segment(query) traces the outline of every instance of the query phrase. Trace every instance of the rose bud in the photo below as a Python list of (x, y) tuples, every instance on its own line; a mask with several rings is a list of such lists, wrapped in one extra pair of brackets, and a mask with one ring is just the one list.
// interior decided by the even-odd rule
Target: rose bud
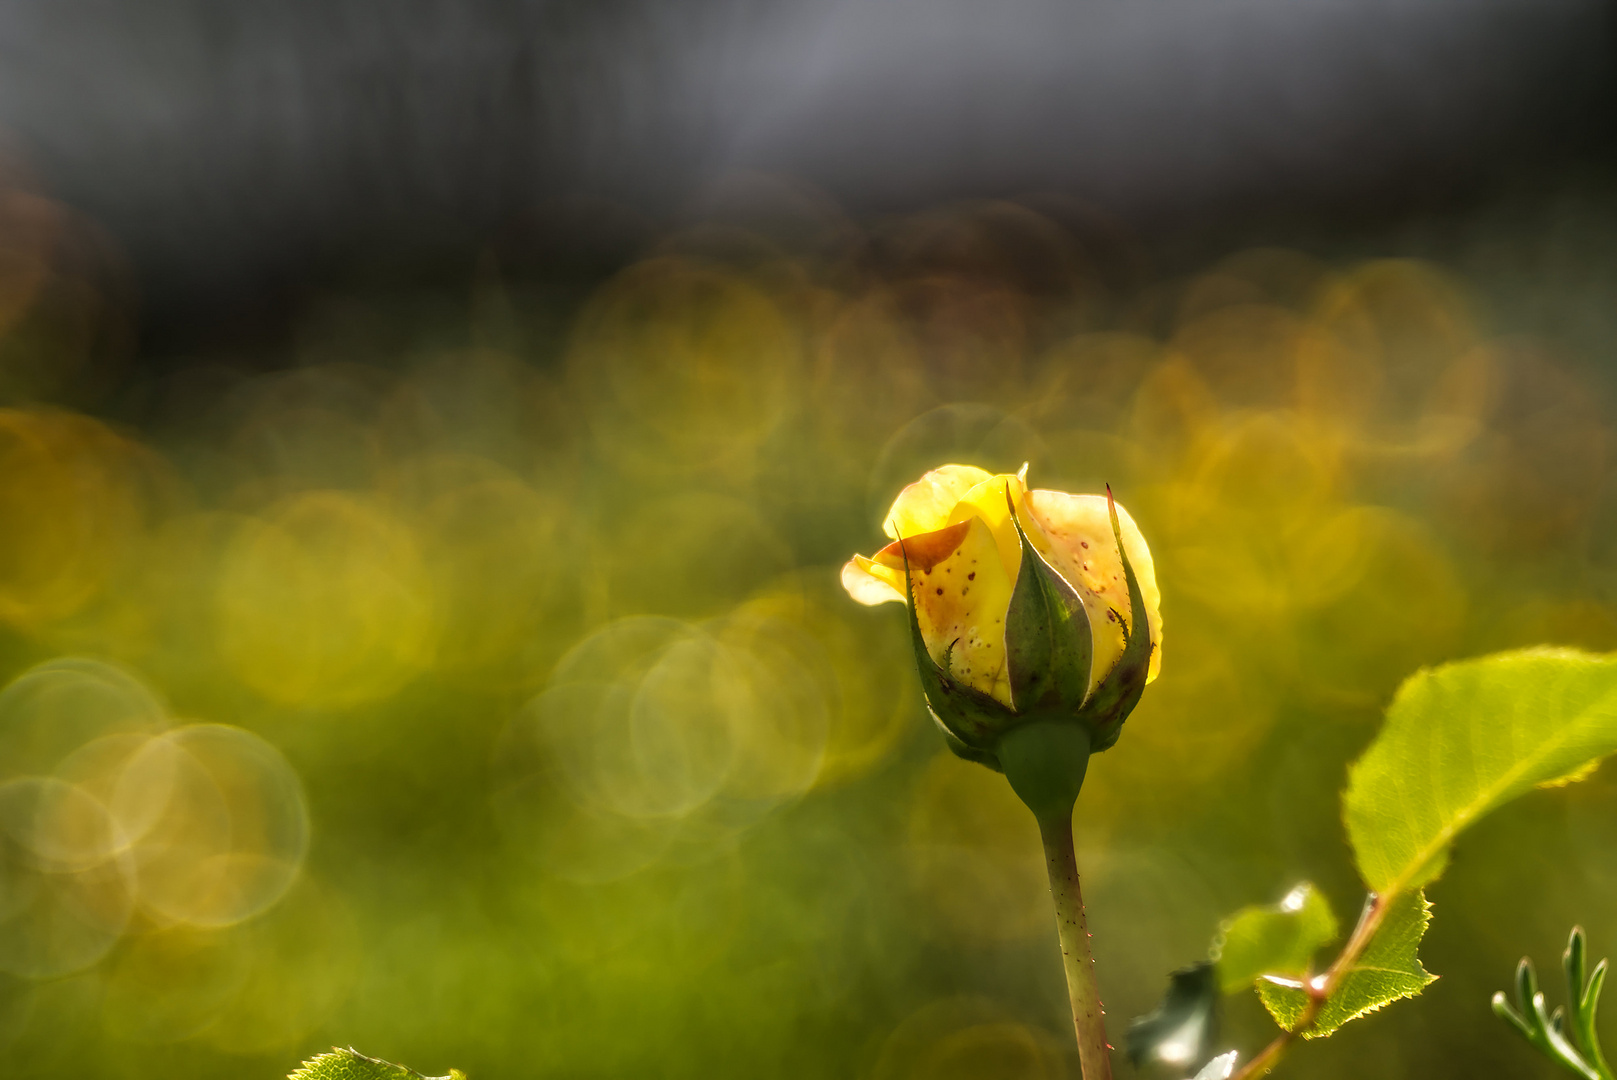
[(1106, 496), (1026, 489), (1023, 473), (994, 475), (972, 466), (945, 465), (901, 491), (884, 525), (893, 542), (871, 558), (856, 556), (842, 568), (843, 587), (862, 604), (906, 599), (925, 698), (951, 749), (963, 757), (1009, 773), (1011, 783), (1037, 813), (1070, 809), (1090, 754), (1110, 747), (1160, 663), (1160, 599), (1149, 549), (1129, 514)]

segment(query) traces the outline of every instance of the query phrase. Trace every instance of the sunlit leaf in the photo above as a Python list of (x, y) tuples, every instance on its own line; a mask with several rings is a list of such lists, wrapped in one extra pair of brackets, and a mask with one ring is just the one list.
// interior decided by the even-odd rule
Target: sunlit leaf
[(1266, 974), (1305, 976), (1316, 950), (1338, 937), (1338, 922), (1324, 897), (1308, 882), (1295, 886), (1278, 905), (1244, 907), (1224, 925), (1217, 964), (1220, 987), (1226, 994), (1247, 987)]
[(1543, 648), (1503, 654), (1419, 672), (1404, 683), (1395, 697), (1380, 735), (1350, 772), (1343, 813), (1361, 875), (1372, 890), (1392, 897), (1430, 882), (1443, 871), (1453, 838), (1482, 815), (1537, 786), (1555, 785), (1584, 774), (1590, 762), (1617, 751), (1617, 660), (1566, 649)]
[(351, 1049), (336, 1048), (307, 1061), (289, 1075), (288, 1080), (465, 1080), (465, 1075), (458, 1070), (451, 1070), (447, 1077), (426, 1077), (405, 1067), (363, 1055)]
[[(1369, 946), (1340, 978), (1332, 994), (1304, 1034), (1305, 1039), (1327, 1036), (1349, 1021), (1376, 1010), (1393, 1001), (1417, 995), (1436, 978), (1423, 969), (1416, 952), (1430, 919), (1430, 905), (1419, 890), (1396, 898)], [(1294, 983), (1267, 979), (1258, 983), (1260, 997), (1278, 1024), (1287, 1030), (1295, 1030), (1310, 1003), (1306, 989)]]

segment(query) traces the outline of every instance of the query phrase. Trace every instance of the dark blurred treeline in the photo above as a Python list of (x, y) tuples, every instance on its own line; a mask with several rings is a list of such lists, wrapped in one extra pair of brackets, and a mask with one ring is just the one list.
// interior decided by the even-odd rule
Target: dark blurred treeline
[(786, 173), (820, 188), (855, 216), (915, 209), (954, 199), (1057, 192), (1119, 222), (1183, 272), (1235, 246), (1352, 238), (1392, 221), (1452, 212), (1505, 187), (1520, 190), (1610, 159), (1617, 119), (1617, 16), (1606, 0), (1373, 3), (1196, 2), (973, 5), (924, 0), (861, 3), (693, 0), (675, 5), (530, 0), (292, 3), (86, 0), (18, 0), (0, 10), (0, 123), (36, 184), (106, 227), (135, 272), (148, 340), (279, 327), (313, 283), (368, 271), (413, 277), (461, 274), (484, 246), (498, 245), (507, 263), (567, 284), (607, 271), (671, 226), (700, 215), (715, 183), (736, 172)]

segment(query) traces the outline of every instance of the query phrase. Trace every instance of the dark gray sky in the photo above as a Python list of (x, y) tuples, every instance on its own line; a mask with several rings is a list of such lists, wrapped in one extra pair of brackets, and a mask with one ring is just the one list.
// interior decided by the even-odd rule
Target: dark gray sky
[(0, 6), (0, 119), (48, 189), (106, 224), (133, 258), (151, 305), (184, 307), (284, 278), (350, 247), (376, 243), (474, 245), (517, 215), (577, 194), (604, 196), (653, 221), (674, 212), (714, 178), (743, 168), (786, 172), (816, 183), (854, 211), (904, 208), (956, 197), (1058, 189), (1137, 224), (1269, 205), (1397, 204), (1401, 192), (1463, 191), (1497, 177), (1597, 155), (1612, 141), (1616, 4), (1606, 0), (689, 0), (386, 0), (9, 0)]

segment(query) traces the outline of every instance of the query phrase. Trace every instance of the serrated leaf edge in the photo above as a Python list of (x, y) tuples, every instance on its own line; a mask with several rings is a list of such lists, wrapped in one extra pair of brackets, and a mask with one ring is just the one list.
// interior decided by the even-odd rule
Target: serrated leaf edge
[[(1546, 741), (1538, 750), (1521, 758), (1516, 766), (1502, 774), (1456, 812), (1426, 846), (1419, 849), (1394, 878), (1380, 886), (1383, 896), (1396, 897), (1415, 887), (1424, 887), (1441, 874), (1448, 851), (1457, 835), (1495, 807), (1500, 793), (1508, 789), (1540, 759), (1547, 756), (1560, 741)], [(1609, 662), (1609, 657), (1565, 647), (1539, 646), (1421, 668), (1401, 684), (1387, 710), (1389, 719), (1400, 704), (1433, 680), (1455, 670), (1499, 660), (1545, 657), (1595, 663)], [(1347, 788), (1343, 796), (1343, 817), (1347, 819), (1347, 804), (1366, 760), (1379, 745), (1387, 730), (1386, 722), (1369, 748), (1350, 768)], [(1535, 787), (1550, 787), (1577, 782), (1593, 772), (1587, 762), (1564, 774), (1539, 782)], [(1350, 842), (1356, 848), (1353, 825), (1344, 819)], [(1422, 872), (1435, 864), (1437, 871), (1422, 877)], [(1617, 696), (1615, 691), (1601, 701)], [(1369, 881), (1361, 864), (1359, 871)], [(1355, 849), (1355, 863), (1360, 859)]]
[(330, 1050), (316, 1055), (302, 1062), (292, 1073), (288, 1074), (287, 1080), (318, 1080), (316, 1071), (323, 1063), (332, 1059), (351, 1058), (392, 1069), (398, 1070), (408, 1076), (417, 1080), (464, 1080), (464, 1075), (457, 1070), (452, 1070), (448, 1076), (440, 1077), (428, 1077), (405, 1066), (363, 1054), (351, 1047), (334, 1047)]

